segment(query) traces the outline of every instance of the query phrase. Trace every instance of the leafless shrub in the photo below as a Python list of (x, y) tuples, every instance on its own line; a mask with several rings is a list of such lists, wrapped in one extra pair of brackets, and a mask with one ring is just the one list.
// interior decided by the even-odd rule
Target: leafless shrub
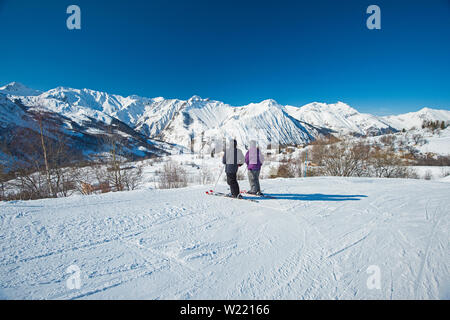
[(322, 168), (324, 174), (334, 176), (362, 176), (367, 166), (368, 155), (369, 146), (360, 143), (356, 144), (351, 144), (343, 140), (342, 142), (328, 145), (319, 146), (321, 152), (316, 152), (317, 150), (316, 146), (313, 147), (313, 155), (314, 159)]
[(422, 155), (417, 154), (415, 158), (416, 160), (416, 165), (427, 166), (450, 166), (450, 155), (445, 156), (432, 153), (424, 153), (426, 154)]
[(413, 159), (417, 157), (419, 153), (419, 150), (414, 147), (415, 146), (409, 145), (406, 148), (407, 153), (411, 159), (412, 157)]
[(267, 178), (272, 179), (281, 177), (282, 178), (291, 178), (298, 177), (298, 163), (294, 160), (291, 157), (289, 160), (282, 162), (275, 166), (271, 166), (269, 172), (267, 176)]
[(317, 145), (327, 145), (334, 144), (342, 140), (332, 135), (328, 135), (316, 140), (315, 140), (310, 144), (314, 146)]
[(103, 193), (114, 191), (119, 191), (134, 190), (141, 185), (143, 178), (143, 164), (130, 165), (129, 163), (122, 160), (118, 161), (116, 159), (116, 163), (111, 166), (111, 162), (94, 162), (89, 167), (89, 172), (93, 175), (95, 182), (93, 182), (94, 190)]
[(138, 165), (124, 169), (123, 170), (122, 179), (123, 185), (125, 188), (125, 190), (134, 190), (138, 188), (141, 184), (143, 179), (143, 166), (142, 164), (138, 164)]
[[(68, 196), (77, 191), (83, 194), (89, 194), (95, 192), (104, 192), (130, 190), (137, 188), (142, 181), (143, 171), (142, 165), (129, 166), (123, 151), (124, 142), (122, 137), (114, 133), (113, 126), (106, 136), (100, 138), (101, 142), (106, 148), (107, 152), (97, 157), (91, 162), (78, 162), (74, 165), (73, 151), (69, 150), (67, 138), (61, 131), (60, 124), (46, 118), (46, 113), (35, 113), (36, 129), (19, 129), (13, 134), (20, 135), (21, 139), (10, 139), (16, 154), (10, 158), (19, 159), (10, 165), (9, 172), (14, 174), (8, 178), (9, 182), (2, 185), (2, 178), (0, 174), (0, 197), (4, 198), (21, 200)], [(0, 143), (1, 151), (5, 153), (9, 146), (4, 143)], [(9, 186), (7, 192), (5, 186)]]
[(167, 161), (164, 165), (162, 170), (156, 172), (158, 179), (158, 188), (163, 189), (181, 188), (187, 186), (187, 174), (185, 169), (178, 164), (172, 161)]
[(8, 180), (7, 178), (6, 169), (4, 166), (5, 165), (0, 164), (0, 200), (1, 202), (4, 198), (5, 200), (6, 192), (6, 184)]
[(322, 167), (308, 167), (306, 171), (306, 177), (324, 176), (325, 174)]
[[(89, 171), (93, 176), (95, 182), (94, 186), (95, 190), (99, 190), (102, 188), (99, 186), (103, 186), (105, 191), (109, 189), (110, 189), (109, 181), (109, 177), (107, 174), (107, 169), (106, 165), (99, 161), (93, 161), (89, 167)], [(109, 186), (106, 189), (105, 186)]]
[(281, 163), (278, 168), (277, 170), (276, 177), (291, 178), (295, 177), (295, 172), (294, 172), (292, 164), (288, 162), (284, 163)]
[[(98, 182), (98, 186), (101, 192), (132, 190), (136, 189), (142, 181), (143, 175), (143, 165), (130, 166), (124, 150), (125, 142), (125, 138), (118, 134), (117, 134), (115, 126), (110, 126), (106, 135), (100, 138), (101, 142), (107, 149), (107, 153), (98, 159), (97, 164), (93, 165), (94, 172)], [(157, 162), (156, 158), (152, 161)]]
[(200, 174), (200, 183), (204, 185), (207, 184), (209, 184), (214, 182), (214, 179), (213, 175), (211, 171), (208, 167), (204, 165), (204, 166), (201, 167)]
[(154, 164), (158, 164), (162, 162), (163, 162), (164, 158), (163, 160), (163, 157), (156, 157), (152, 159)]
[(277, 177), (278, 167), (272, 166), (270, 166), (269, 171), (267, 177), (268, 179), (272, 179)]
[(279, 160), (280, 163), (285, 163), (289, 162), (290, 158), (291, 157), (286, 157), (284, 154)]
[(34, 116), (37, 126), (37, 132), (27, 128), (21, 128), (12, 133), (21, 137), (18, 139), (10, 139), (11, 148), (14, 148), (16, 156), (10, 157), (15, 160), (10, 166), (10, 172), (14, 174), (14, 179), (10, 182), (11, 190), (8, 196), (9, 198), (26, 199), (35, 199), (53, 197), (67, 196), (71, 194), (75, 188), (75, 184), (70, 167), (73, 155), (69, 150), (66, 137), (60, 131), (60, 124), (58, 124), (51, 119), (47, 119), (46, 113), (42, 112), (36, 112)]
[(112, 189), (109, 183), (107, 182), (103, 182), (99, 184), (97, 189), (100, 190), (101, 193), (108, 193), (112, 191)]
[(450, 176), (450, 169), (448, 168), (441, 168), (441, 169), (440, 177), (442, 178), (446, 178), (444, 177)]
[(315, 144), (317, 145), (313, 145), (311, 152), (311, 160), (315, 163), (321, 165), (322, 165), (323, 159), (325, 158), (327, 149), (327, 146), (323, 144)]
[(409, 167), (404, 167), (405, 169), (405, 173), (403, 177), (403, 178), (414, 179), (419, 179), (419, 175), (417, 173), (413, 168)]
[(329, 135), (321, 139), (315, 140), (315, 141), (311, 143), (312, 147), (311, 154), (310, 156), (311, 160), (317, 164), (320, 164), (327, 155), (328, 150), (328, 146), (337, 144), (337, 143), (341, 141), (341, 140), (331, 135)]
[(31, 200), (45, 198), (52, 196), (48, 192), (48, 188), (43, 174), (39, 171), (34, 173), (29, 170), (25, 169), (20, 169), (15, 172), (15, 179), (10, 182), (12, 192), (8, 194), (7, 198), (10, 200)]
[(370, 152), (370, 158), (369, 162), (371, 167), (371, 176), (388, 178), (392, 177), (396, 177), (400, 175), (401, 171), (402, 162), (400, 158), (396, 154), (390, 150), (376, 148)]
[(384, 147), (377, 145), (372, 146), (362, 143), (351, 143), (347, 141), (342, 141), (336, 144), (326, 145), (321, 144), (312, 146), (312, 156), (316, 166), (314, 167), (308, 167), (307, 176), (320, 175), (345, 176), (366, 176), (390, 178), (417, 178), (417, 174), (407, 166), (408, 162), (403, 161), (393, 148), (394, 139), (388, 138), (383, 141)]
[(398, 144), (400, 148), (404, 148), (406, 145), (406, 140), (404, 138), (400, 138), (399, 140), (398, 138)]
[(412, 137), (413, 140), (415, 145), (422, 145), (426, 143), (426, 141), (423, 136), (422, 134), (414, 134)]
[(427, 180), (431, 180), (432, 178), (432, 172), (430, 170), (426, 170), (425, 174), (424, 175), (424, 179)]
[(396, 137), (393, 135), (384, 135), (380, 138), (380, 142), (387, 146), (392, 146), (396, 140)]
[(90, 184), (85, 182), (81, 182), (80, 184), (81, 186), (81, 190), (80, 192), (84, 195), (89, 195), (93, 193), (94, 191), (94, 187)]
[(285, 151), (286, 153), (287, 154), (291, 154), (295, 152), (295, 148), (291, 147), (286, 147)]

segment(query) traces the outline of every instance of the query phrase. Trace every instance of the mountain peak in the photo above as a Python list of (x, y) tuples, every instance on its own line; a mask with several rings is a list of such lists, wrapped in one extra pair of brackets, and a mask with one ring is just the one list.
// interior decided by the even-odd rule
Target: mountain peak
[(346, 103), (341, 101), (337, 101), (335, 105), (345, 107), (351, 107)]
[(25, 87), (24, 85), (18, 82), (14, 81), (10, 83), (3, 87), (1, 88), (10, 87)]
[(6, 94), (20, 96), (35, 96), (41, 94), (41, 92), (37, 90), (29, 88), (21, 83), (17, 82), (14, 81), (2, 87), (0, 87), (0, 92)]
[(190, 103), (203, 100), (200, 96), (196, 95), (193, 95), (192, 97), (188, 99), (188, 102), (192, 102)]
[(426, 107), (424, 107), (417, 112), (419, 113), (426, 113), (431, 111), (432, 113), (433, 109)]
[(9, 83), (6, 85), (2, 87), (0, 87), (0, 90), (7, 90), (20, 89), (25, 88), (27, 87), (22, 84), (14, 81), (14, 82)]
[(272, 99), (267, 99), (257, 103), (251, 103), (248, 105), (246, 106), (261, 107), (280, 107), (280, 105), (276, 100)]
[(271, 106), (277, 106), (279, 105), (277, 101), (273, 99), (268, 99), (264, 100), (260, 103), (263, 104)]
[(306, 110), (314, 110), (320, 112), (325, 110), (329, 112), (338, 113), (354, 114), (358, 114), (359, 112), (346, 103), (345, 103), (341, 101), (337, 101), (336, 103), (330, 103), (330, 104), (323, 102), (313, 102), (305, 105), (299, 108)]

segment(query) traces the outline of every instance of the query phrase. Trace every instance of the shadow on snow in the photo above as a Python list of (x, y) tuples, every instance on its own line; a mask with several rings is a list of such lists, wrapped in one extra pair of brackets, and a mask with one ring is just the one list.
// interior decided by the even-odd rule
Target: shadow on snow
[[(322, 194), (318, 193), (314, 194), (288, 194), (284, 193), (280, 194), (266, 193), (266, 195), (271, 197), (276, 200), (288, 200), (311, 201), (356, 201), (361, 199), (367, 197), (366, 195), (348, 195), (326, 194)], [(272, 198), (255, 197), (255, 199), (262, 200), (269, 200)]]

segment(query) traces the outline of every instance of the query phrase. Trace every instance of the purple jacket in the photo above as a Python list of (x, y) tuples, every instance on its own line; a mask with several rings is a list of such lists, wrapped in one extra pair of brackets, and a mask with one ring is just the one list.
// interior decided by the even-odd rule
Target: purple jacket
[(250, 147), (245, 156), (245, 162), (248, 166), (248, 170), (260, 170), (263, 162), (264, 160), (263, 156), (258, 148), (254, 147)]

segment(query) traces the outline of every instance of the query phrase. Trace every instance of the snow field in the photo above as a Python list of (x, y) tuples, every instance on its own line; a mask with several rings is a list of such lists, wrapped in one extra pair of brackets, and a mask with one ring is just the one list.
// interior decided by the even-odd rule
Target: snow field
[[(442, 181), (358, 178), (317, 177), (304, 179), (275, 179), (262, 181), (263, 190), (278, 199), (260, 199), (259, 203), (222, 198), (204, 195), (206, 187), (197, 186), (174, 190), (146, 190), (43, 200), (0, 203), (0, 251), (0, 294), (1, 298), (34, 299), (322, 299), (449, 299), (448, 241), (449, 225), (448, 220), (450, 183)], [(71, 275), (65, 271), (72, 265), (79, 267), (81, 274), (81, 289), (68, 289), (66, 282)], [(369, 289), (366, 282), (371, 275), (366, 272), (371, 265), (380, 269), (380, 289)], [(220, 184), (217, 189), (224, 192), (227, 186)], [(241, 182), (241, 188), (248, 188), (247, 182)]]

